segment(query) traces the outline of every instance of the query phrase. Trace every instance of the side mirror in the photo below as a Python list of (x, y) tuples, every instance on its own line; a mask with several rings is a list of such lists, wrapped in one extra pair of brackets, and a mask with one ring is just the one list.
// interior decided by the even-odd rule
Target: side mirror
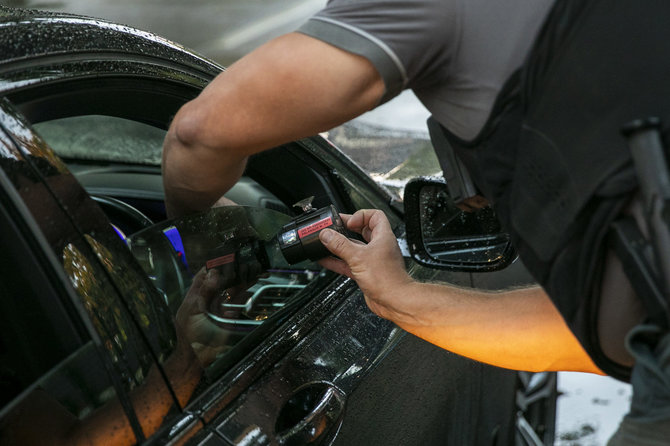
[(468, 213), (458, 208), (449, 194), (446, 182), (440, 178), (421, 178), (410, 181), (405, 187), (404, 198), (407, 239), (411, 255), (419, 263), (429, 267), (469, 272), (483, 272), (499, 270), (510, 264), (517, 257), (509, 236), (501, 231), (501, 227), (494, 210), (489, 206)]

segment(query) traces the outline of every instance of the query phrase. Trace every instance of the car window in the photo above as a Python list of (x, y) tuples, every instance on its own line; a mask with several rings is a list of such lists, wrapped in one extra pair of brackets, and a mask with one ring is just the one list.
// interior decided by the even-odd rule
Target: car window
[[(104, 408), (119, 407), (116, 390), (91, 339), (81, 339), (77, 332), (67, 324), (67, 314), (57, 304), (55, 296), (43, 293), (45, 288), (29, 279), (39, 279), (34, 273), (8, 263), (3, 265), (0, 283), (0, 377), (0, 444), (19, 444), (23, 445), (44, 444), (48, 442), (49, 429), (36, 429), (37, 426), (50, 426), (62, 433), (72, 428), (72, 432), (85, 432), (93, 413)], [(130, 445), (136, 441), (131, 429), (127, 429), (126, 436)], [(123, 411), (119, 411), (118, 422), (128, 424)]]
[[(80, 426), (89, 436), (113, 434), (123, 436), (104, 444), (133, 444), (135, 433), (151, 433), (176, 416), (171, 410), (177, 404), (156, 364), (158, 358), (167, 370), (179, 351), (168, 310), (161, 298), (144, 276), (128, 269), (128, 259), (134, 259), (96, 204), (85, 193), (57, 156), (6, 104), (2, 104), (0, 121), (13, 132), (11, 139), (0, 132), (0, 165), (7, 180), (5, 187), (27, 211), (34, 226), (33, 232), (42, 239), (59, 269), (56, 276), (68, 281), (66, 289), (75, 292), (77, 308), (89, 317), (83, 324), (89, 327), (90, 340), (82, 340), (76, 348), (68, 350), (32, 373), (33, 382), (3, 410), (4, 427), (26, 426), (15, 420), (29, 420), (25, 413), (33, 413), (43, 407), (53, 407), (45, 410), (55, 418), (47, 426), (63, 434), (80, 432), (73, 427)], [(33, 343), (14, 360), (17, 364), (43, 355), (42, 348), (50, 349), (49, 342)], [(11, 285), (3, 299), (25, 299), (23, 295)], [(99, 428), (100, 420), (114, 420), (117, 429)], [(49, 307), (37, 301), (33, 312), (46, 311)], [(183, 369), (172, 371), (172, 375), (188, 378)], [(192, 392), (191, 388), (180, 402), (184, 405)], [(70, 311), (68, 316), (77, 318), (77, 312)], [(50, 433), (45, 427), (44, 432), (36, 431), (31, 434)], [(86, 424), (90, 419), (95, 425)]]
[[(17, 227), (25, 228), (26, 223), (11, 217), (8, 201), (3, 200), (2, 231), (3, 260), (0, 272), (0, 444), (40, 444), (65, 439), (48, 437), (85, 432), (94, 413), (106, 408), (120, 407), (118, 395), (98, 349), (83, 325), (72, 319), (73, 310), (68, 300), (52, 287), (51, 280), (35, 262), (30, 245), (16, 233)], [(122, 313), (114, 316), (114, 309), (98, 304), (105, 293), (95, 279), (94, 272), (76, 252), (78, 243), (63, 230), (68, 226), (58, 219), (58, 214), (48, 205), (50, 201), (36, 174), (25, 162), (9, 141), (0, 136), (0, 156), (1, 175), (6, 179), (2, 193), (13, 193), (12, 182), (17, 193), (42, 228), (47, 242), (62, 252), (63, 273), (69, 273), (75, 287), (80, 291), (86, 307), (95, 318), (96, 324), (105, 328), (102, 332), (105, 346), (118, 355), (122, 350), (114, 343), (123, 328), (111, 319), (123, 319)], [(125, 362), (126, 356), (106, 364), (122, 375), (131, 376)], [(118, 410), (119, 425), (129, 425), (124, 411)], [(126, 430), (128, 445), (136, 441), (131, 428)]]
[(156, 165), (161, 165), (162, 144), (166, 131), (153, 126), (139, 122), (116, 117), (93, 115), (85, 115), (58, 119), (34, 124), (35, 129), (50, 145), (58, 155), (65, 159), (117, 162)]
[(291, 266), (283, 256), (277, 238), (282, 226), (290, 221), (290, 216), (269, 209), (241, 206), (226, 206), (178, 219), (161, 222), (128, 237), (127, 242), (131, 251), (163, 296), (178, 320), (182, 317), (186, 307), (197, 306), (203, 310), (190, 314), (188, 326), (190, 341), (204, 366), (214, 369), (218, 367), (228, 351), (299, 295), (312, 282), (327, 275), (317, 263), (306, 261)]

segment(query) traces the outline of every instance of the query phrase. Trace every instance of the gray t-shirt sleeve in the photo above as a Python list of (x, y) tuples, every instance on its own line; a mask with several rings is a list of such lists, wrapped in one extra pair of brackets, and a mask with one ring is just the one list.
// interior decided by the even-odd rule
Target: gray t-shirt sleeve
[(331, 0), (324, 9), (307, 21), (297, 31), (315, 38), (352, 53), (363, 56), (373, 64), (383, 78), (386, 88), (382, 102), (388, 101), (406, 88), (421, 88), (443, 80), (444, 71), (453, 57), (458, 44), (456, 40), (459, 33), (459, 16), (454, 9), (459, 8), (459, 2), (444, 0)]

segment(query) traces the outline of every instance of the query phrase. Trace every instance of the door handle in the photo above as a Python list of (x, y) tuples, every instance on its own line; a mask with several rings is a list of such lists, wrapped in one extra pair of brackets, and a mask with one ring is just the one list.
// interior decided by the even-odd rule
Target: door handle
[(335, 436), (343, 420), (346, 397), (343, 391), (330, 382), (313, 382), (298, 388), (281, 408), (275, 424), (275, 430), (278, 443), (283, 446), (314, 445), (321, 444), (326, 438)]

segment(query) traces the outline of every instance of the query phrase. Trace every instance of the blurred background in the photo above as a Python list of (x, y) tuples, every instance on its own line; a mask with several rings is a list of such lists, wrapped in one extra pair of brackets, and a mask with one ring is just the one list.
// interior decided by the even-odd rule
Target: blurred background
[[(161, 0), (0, 0), (0, 5), (77, 13), (135, 27), (158, 34), (227, 66), (267, 40), (293, 30), (324, 5), (326, 0), (203, 0), (189, 1)], [(406, 92), (381, 107), (329, 132), (328, 137), (379, 182), (400, 196), (406, 180), (417, 175), (442, 175), (432, 149), (425, 124), (428, 113), (411, 92)], [(560, 373), (556, 446), (600, 446), (605, 444), (627, 410), (631, 395), (630, 386), (607, 377), (577, 373)]]

